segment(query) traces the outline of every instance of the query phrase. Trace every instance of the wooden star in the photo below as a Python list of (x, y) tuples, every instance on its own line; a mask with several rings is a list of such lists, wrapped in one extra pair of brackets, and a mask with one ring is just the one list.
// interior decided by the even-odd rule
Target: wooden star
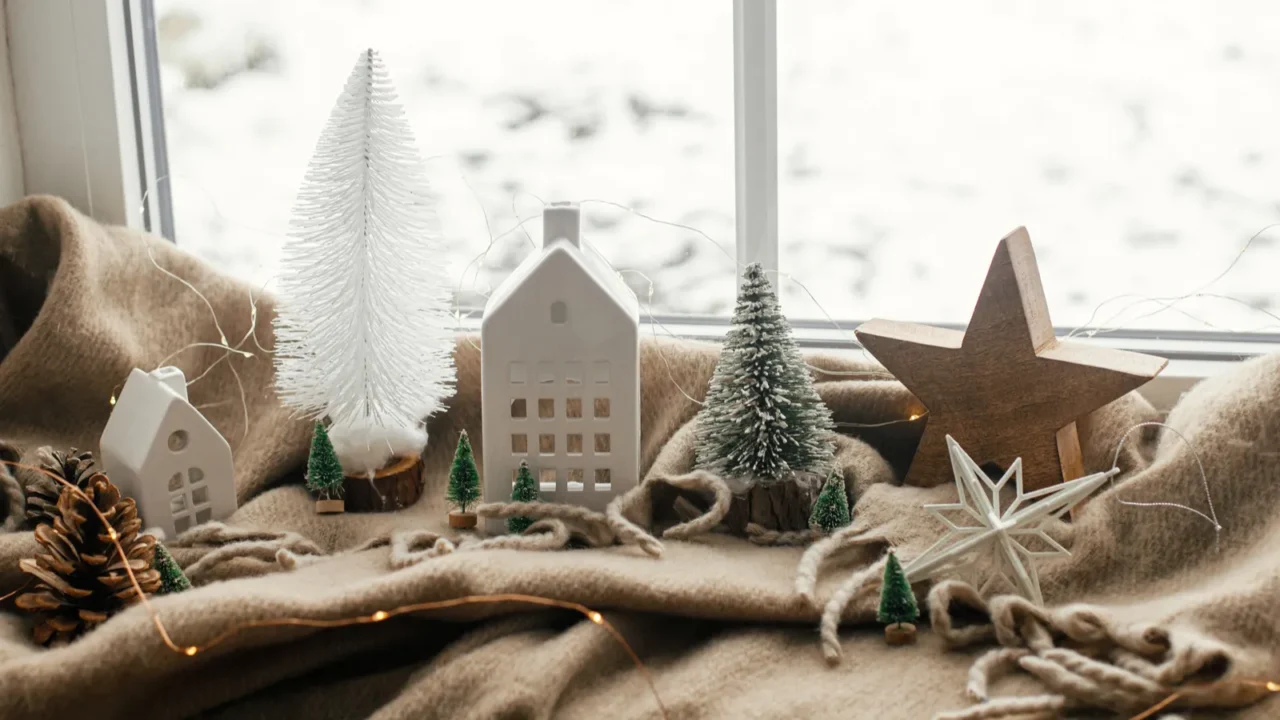
[(991, 462), (1007, 469), (1019, 455), (1023, 460), (1026, 484), (1032, 491), (1084, 475), (1076, 420), (1147, 382), (1165, 367), (1167, 359), (1059, 340), (1054, 335), (1032, 246), (1025, 228), (1019, 228), (999, 242), (966, 332), (877, 319), (863, 324), (855, 332), (862, 345), (915, 395), (928, 411), (925, 428), (906, 477), (907, 484), (931, 487), (951, 480), (946, 436), (952, 435), (980, 465)]

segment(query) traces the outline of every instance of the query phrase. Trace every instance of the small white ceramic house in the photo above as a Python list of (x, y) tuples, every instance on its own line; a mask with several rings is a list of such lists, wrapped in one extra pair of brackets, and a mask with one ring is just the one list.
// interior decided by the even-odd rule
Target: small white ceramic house
[[(579, 505), (602, 511), (613, 497), (635, 487), (639, 472), (640, 392), (639, 369), (639, 305), (636, 297), (606, 261), (580, 239), (580, 212), (577, 204), (555, 203), (543, 210), (543, 246), (525, 259), (488, 299), (482, 325), (483, 464), (485, 501), (508, 501), (520, 461), (527, 460), (539, 484), (540, 500)], [(503, 520), (488, 520), (489, 534), (504, 532)]]
[(188, 402), (185, 377), (179, 368), (165, 367), (149, 373), (134, 368), (125, 383), (100, 440), (103, 470), (122, 493), (135, 499), (145, 528), (162, 528), (169, 538), (205, 521), (226, 519), (236, 508), (232, 455), (228, 442), (198, 410)]

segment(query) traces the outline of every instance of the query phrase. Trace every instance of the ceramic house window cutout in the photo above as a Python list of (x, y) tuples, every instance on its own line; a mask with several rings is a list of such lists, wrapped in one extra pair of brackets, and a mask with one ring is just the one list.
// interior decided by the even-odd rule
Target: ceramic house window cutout
[[(492, 294), (487, 303), (481, 330), (483, 436), (497, 441), (483, 443), (484, 492), (486, 501), (508, 501), (512, 476), (521, 459), (528, 459), (539, 481), (542, 501), (578, 504), (601, 512), (612, 498), (633, 488), (639, 473), (639, 306), (635, 296), (604, 258), (580, 238), (581, 212), (575, 203), (553, 203), (543, 212), (543, 241)], [(506, 438), (514, 434), (538, 435), (536, 455), (522, 456), (509, 451)], [(532, 396), (526, 409), (527, 419), (515, 416), (513, 401)], [(485, 521), (489, 534), (505, 533), (504, 520)]]
[(551, 304), (550, 310), (551, 322), (554, 324), (567, 324), (568, 318), (567, 305), (562, 301), (557, 301)]
[(147, 373), (135, 368), (125, 383), (100, 440), (103, 469), (124, 495), (134, 497), (146, 528), (160, 527), (169, 539), (198, 524), (227, 518), (236, 508), (232, 454), (228, 443), (206, 418), (187, 401), (186, 378), (178, 368), (166, 367)]

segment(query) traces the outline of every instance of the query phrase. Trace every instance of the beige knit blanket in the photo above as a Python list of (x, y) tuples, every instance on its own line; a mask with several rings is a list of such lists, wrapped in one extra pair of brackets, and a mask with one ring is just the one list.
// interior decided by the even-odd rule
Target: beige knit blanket
[[(198, 587), (152, 603), (177, 646), (198, 645), (247, 621), (292, 617), (335, 619), (476, 593), (523, 593), (577, 602), (602, 612), (636, 650), (671, 718), (920, 718), (974, 707), (968, 717), (1012, 716), (1011, 695), (1037, 715), (1131, 716), (1179, 689), (1181, 703), (1237, 707), (1238, 717), (1280, 717), (1280, 705), (1257, 680), (1280, 679), (1280, 355), (1255, 359), (1190, 391), (1167, 420), (1200, 454), (1222, 531), (1189, 510), (1120, 502), (1177, 503), (1211, 513), (1194, 454), (1174, 433), (1154, 428), (1135, 430), (1120, 457), (1122, 476), (1054, 532), (1073, 556), (1041, 563), (1046, 612), (1006, 597), (984, 603), (959, 584), (917, 587), (934, 620), (914, 647), (889, 648), (873, 622), (875, 590), (854, 594), (835, 640), (843, 662), (828, 665), (817, 632), (824, 606), (849, 575), (877, 560), (890, 543), (909, 559), (943, 531), (920, 505), (955, 500), (950, 484), (928, 490), (898, 485), (921, 425), (902, 422), (912, 398), (877, 367), (854, 356), (811, 356), (819, 389), (842, 431), (839, 458), (856, 491), (855, 526), (831, 560), (817, 568), (811, 601), (796, 592), (803, 547), (763, 547), (720, 533), (662, 541), (661, 558), (632, 545), (541, 552), (485, 548), (447, 531), (443, 486), (456, 439), (464, 428), (481, 443), (477, 340), (463, 337), (457, 345), (458, 394), (430, 424), (425, 497), (415, 506), (396, 514), (318, 516), (300, 481), (309, 428), (277, 404), (272, 387), (272, 298), (222, 275), (162, 241), (94, 224), (57, 199), (32, 198), (0, 211), (0, 437), (31, 458), (40, 444), (95, 450), (114, 395), (131, 369), (176, 364), (195, 382), (189, 393), (234, 447), (240, 508), (225, 526), (200, 527), (169, 543)], [(644, 675), (607, 631), (573, 612), (511, 605), (423, 613), (339, 629), (257, 628), (190, 658), (165, 647), (144, 608), (134, 606), (68, 647), (49, 651), (32, 644), (28, 620), (7, 604), (0, 608), (0, 717), (469, 718), (660, 718)], [(642, 347), (642, 463), (648, 477), (680, 480), (691, 470), (690, 421), (714, 364), (715, 347), (654, 338)], [(1156, 415), (1133, 394), (1081, 421), (1087, 470), (1106, 469), (1125, 430)], [(30, 531), (0, 532), (0, 596), (24, 582), (16, 564), (36, 549)], [(656, 492), (639, 524), (658, 533), (673, 496)], [(213, 346), (221, 336), (253, 357), (232, 356)], [(212, 306), (153, 264), (198, 287)], [(11, 505), (0, 492), (0, 520)]]

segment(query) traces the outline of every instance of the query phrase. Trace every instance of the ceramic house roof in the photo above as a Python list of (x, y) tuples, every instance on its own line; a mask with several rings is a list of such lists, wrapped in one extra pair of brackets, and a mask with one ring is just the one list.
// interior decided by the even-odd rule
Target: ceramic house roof
[(603, 295), (614, 304), (629, 318), (639, 321), (639, 304), (636, 296), (598, 251), (585, 242), (579, 247), (566, 240), (557, 240), (545, 248), (541, 248), (527, 256), (489, 298), (484, 309), (486, 318), (496, 316), (514, 298), (519, 297), (519, 290), (525, 282), (555, 258), (562, 257), (578, 268), (586, 276), (596, 281), (595, 286), (601, 289)]

